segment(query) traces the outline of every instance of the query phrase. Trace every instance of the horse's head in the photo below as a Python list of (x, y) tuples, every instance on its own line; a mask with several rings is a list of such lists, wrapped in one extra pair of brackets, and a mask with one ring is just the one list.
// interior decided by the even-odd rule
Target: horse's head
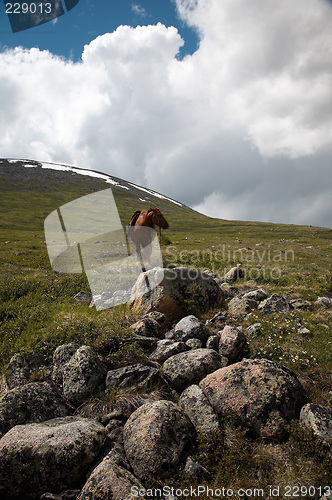
[(169, 224), (168, 223), (159, 209), (160, 208), (155, 207), (154, 208), (150, 208), (148, 212), (152, 211), (153, 212), (152, 216), (152, 220), (154, 224), (162, 228), (163, 229), (167, 229), (169, 228)]

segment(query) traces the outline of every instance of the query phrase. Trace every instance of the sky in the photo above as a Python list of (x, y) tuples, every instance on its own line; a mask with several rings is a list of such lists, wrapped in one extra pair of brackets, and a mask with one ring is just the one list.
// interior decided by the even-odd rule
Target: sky
[(53, 21), (13, 34), (2, 2), (0, 13), (0, 157), (21, 158), (63, 163), (107, 173), (163, 193), (209, 216), (232, 220), (251, 220), (332, 227), (332, 2), (327, 0), (292, 0), (291, 7), (288, 0), (147, 0), (138, 2), (102, 0), (80, 0), (78, 5)]

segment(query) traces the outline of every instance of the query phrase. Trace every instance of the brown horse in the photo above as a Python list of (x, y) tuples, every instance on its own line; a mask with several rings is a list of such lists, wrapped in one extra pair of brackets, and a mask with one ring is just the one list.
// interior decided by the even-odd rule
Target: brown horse
[(169, 225), (160, 210), (156, 207), (141, 211), (134, 225), (133, 229), (130, 233), (130, 237), (135, 244), (137, 254), (141, 262), (143, 256), (143, 260), (149, 262), (152, 250), (151, 244), (153, 236), (153, 232), (149, 230), (144, 230), (144, 228), (149, 228), (156, 229), (157, 226), (161, 229), (168, 229)]

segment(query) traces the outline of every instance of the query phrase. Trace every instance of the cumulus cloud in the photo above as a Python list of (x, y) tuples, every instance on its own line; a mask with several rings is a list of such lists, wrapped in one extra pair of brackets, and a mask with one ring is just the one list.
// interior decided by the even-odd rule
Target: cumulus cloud
[(76, 63), (59, 58), (46, 51), (17, 49), (0, 53), (0, 155), (69, 163), (106, 172), (156, 189), (209, 215), (231, 219), (262, 220), (331, 226), (332, 200), (329, 178), (332, 153), (332, 7), (323, 0), (292, 0), (291, 10), (288, 0), (222, 0), (176, 0), (179, 16), (199, 32), (200, 46), (194, 54), (179, 61), (177, 55), (183, 41), (175, 28), (161, 25), (136, 27), (121, 26), (114, 32), (98, 37), (83, 49), (82, 62)]

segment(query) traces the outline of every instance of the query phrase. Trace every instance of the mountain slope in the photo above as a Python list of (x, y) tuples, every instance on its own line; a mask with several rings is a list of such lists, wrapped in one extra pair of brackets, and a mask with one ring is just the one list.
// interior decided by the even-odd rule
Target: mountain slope
[(182, 204), (165, 196), (150, 190), (109, 175), (68, 166), (27, 160), (14, 160), (0, 159), (1, 226), (8, 229), (17, 228), (36, 230), (41, 230), (43, 221), (49, 213), (62, 205), (79, 197), (105, 189), (112, 188), (113, 193), (123, 225), (128, 225), (133, 211), (151, 206), (158, 206), (162, 211), (187, 217), (195, 216), (201, 219), (206, 218)]

